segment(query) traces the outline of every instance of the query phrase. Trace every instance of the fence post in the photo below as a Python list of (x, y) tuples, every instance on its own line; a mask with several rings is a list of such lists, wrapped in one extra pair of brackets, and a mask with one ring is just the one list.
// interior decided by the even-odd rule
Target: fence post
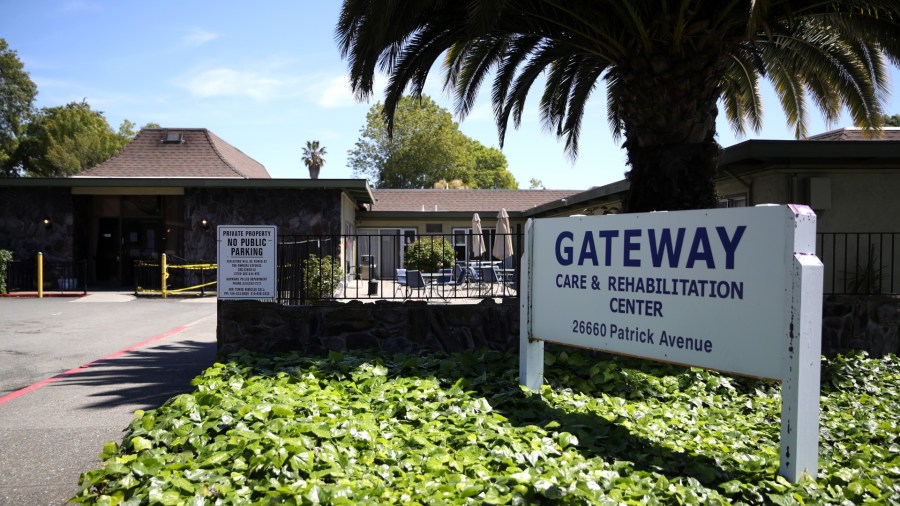
[(163, 299), (167, 298), (167, 280), (168, 276), (167, 267), (167, 258), (165, 252), (161, 256), (161, 294)]
[(38, 298), (43, 298), (43, 257), (42, 252), (37, 252), (37, 284)]

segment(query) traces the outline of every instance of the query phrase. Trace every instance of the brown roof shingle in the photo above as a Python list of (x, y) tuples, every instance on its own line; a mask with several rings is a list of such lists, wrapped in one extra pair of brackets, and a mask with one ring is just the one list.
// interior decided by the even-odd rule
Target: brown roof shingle
[(581, 191), (579, 190), (505, 190), (483, 189), (478, 190), (440, 189), (372, 189), (376, 201), (370, 210), (374, 212), (414, 212), (418, 211), (445, 212), (497, 212), (504, 207), (508, 212), (520, 212), (548, 202), (561, 200)]
[(893, 141), (900, 140), (900, 127), (883, 127), (880, 132), (872, 134), (860, 128), (854, 127), (849, 127), (834, 130), (808, 137), (806, 140), (817, 141)]
[[(271, 178), (264, 166), (206, 129), (158, 128), (147, 128), (141, 130), (130, 144), (114, 157), (73, 177), (123, 177), (146, 178)], [(181, 142), (164, 142), (167, 136), (177, 138), (177, 134), (181, 134)]]

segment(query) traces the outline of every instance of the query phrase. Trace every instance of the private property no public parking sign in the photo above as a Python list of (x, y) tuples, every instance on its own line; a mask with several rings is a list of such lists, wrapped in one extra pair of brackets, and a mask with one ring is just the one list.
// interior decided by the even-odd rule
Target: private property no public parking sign
[(219, 225), (217, 229), (218, 253), (218, 297), (222, 299), (271, 299), (276, 297), (277, 239), (277, 226), (267, 226)]
[(767, 205), (749, 208), (537, 219), (526, 224), (526, 245), (522, 263), (520, 382), (533, 390), (542, 384), (544, 341), (699, 367), (782, 382), (781, 474), (794, 482), (805, 472), (814, 477), (817, 471), (819, 377), (823, 265), (815, 255), (815, 215), (808, 207)]

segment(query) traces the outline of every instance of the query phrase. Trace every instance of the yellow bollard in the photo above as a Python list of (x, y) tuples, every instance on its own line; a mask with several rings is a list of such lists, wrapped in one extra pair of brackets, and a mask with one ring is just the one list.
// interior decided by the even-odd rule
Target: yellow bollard
[(167, 269), (167, 258), (165, 252), (161, 256), (161, 290), (162, 298), (167, 298), (167, 280), (168, 276)]
[(37, 284), (38, 298), (43, 298), (43, 257), (42, 252), (37, 252)]

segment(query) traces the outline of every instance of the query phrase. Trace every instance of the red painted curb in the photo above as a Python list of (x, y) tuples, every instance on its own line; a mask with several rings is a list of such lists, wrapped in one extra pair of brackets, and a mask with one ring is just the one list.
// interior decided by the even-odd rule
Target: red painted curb
[[(0, 298), (38, 298), (37, 293), (31, 292), (18, 292), (14, 293), (0, 294)], [(42, 298), (61, 297), (83, 297), (87, 295), (86, 293), (44, 293)]]
[(157, 336), (153, 337), (142, 342), (125, 348), (76, 368), (71, 369), (18, 390), (10, 393), (0, 398), (0, 405), (59, 380), (69, 375), (74, 374), (90, 367), (100, 362), (118, 357), (134, 350), (179, 333), (187, 329), (189, 325), (182, 325)]

